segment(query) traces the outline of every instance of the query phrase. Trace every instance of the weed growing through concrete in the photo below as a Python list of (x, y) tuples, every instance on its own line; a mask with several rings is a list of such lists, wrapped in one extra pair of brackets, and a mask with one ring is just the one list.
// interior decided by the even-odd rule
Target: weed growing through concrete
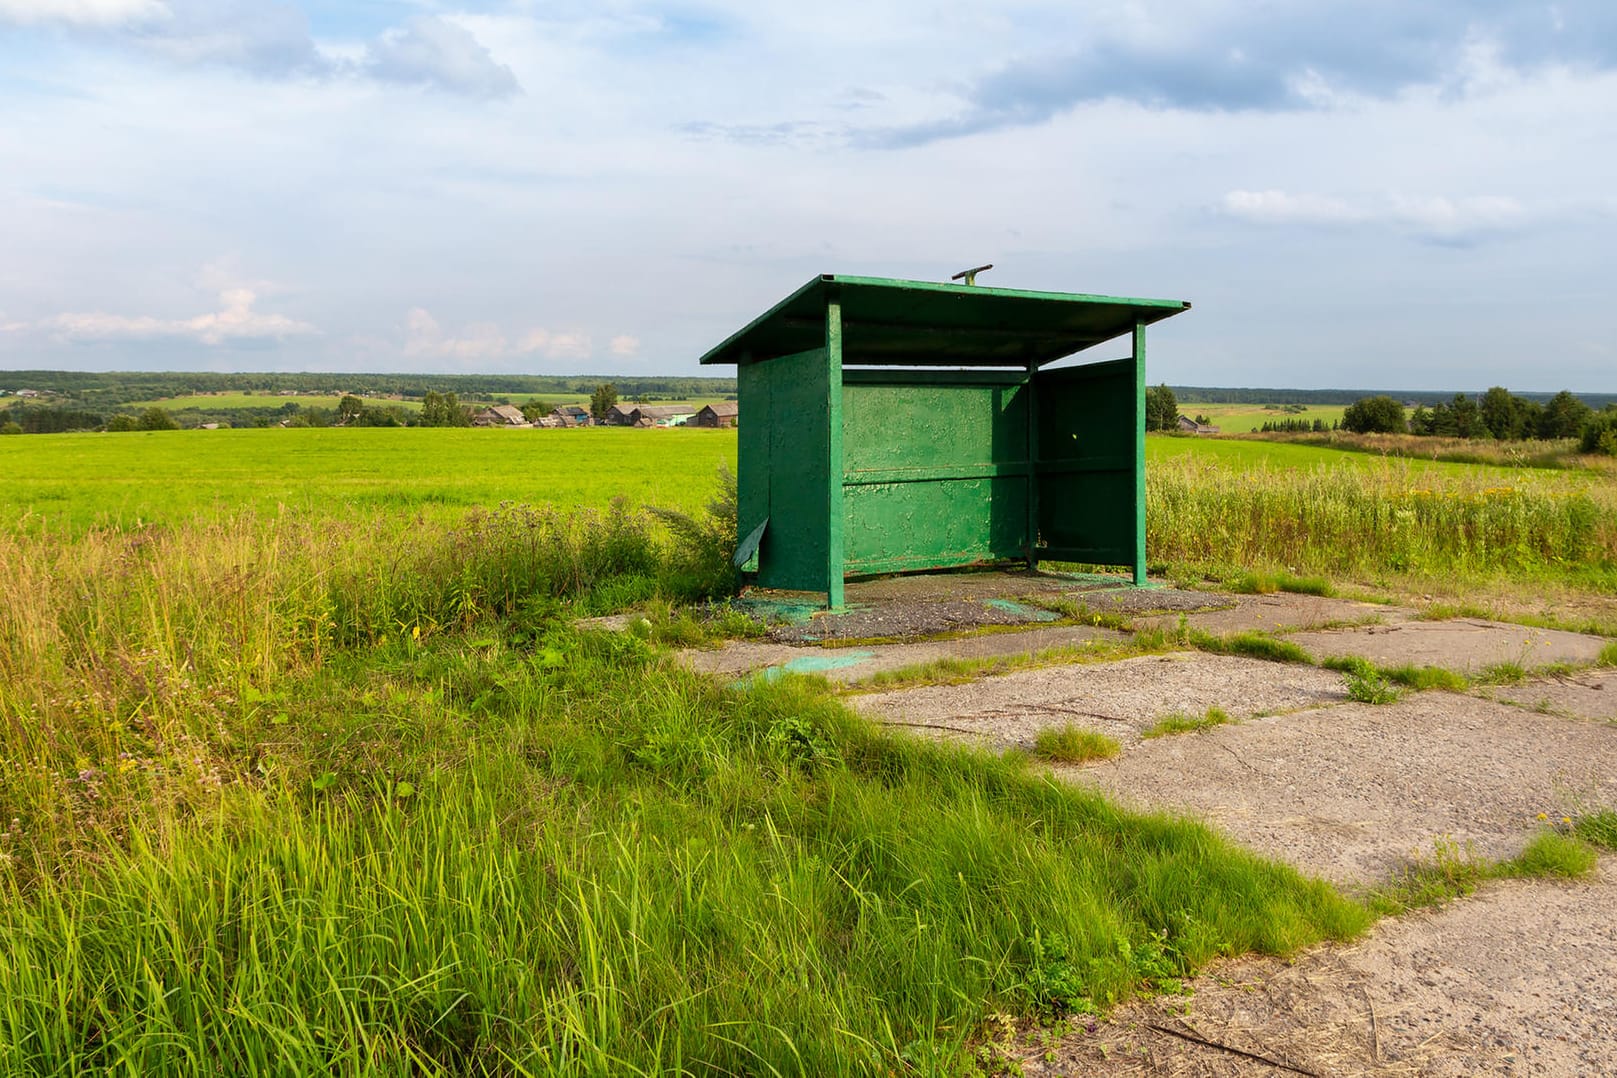
[(1373, 663), (1359, 656), (1329, 657), (1320, 665), (1344, 673), (1349, 698), (1357, 702), (1380, 705), (1396, 702), (1403, 694), (1402, 690), (1391, 683)]
[(1596, 866), (1597, 854), (1591, 845), (1578, 836), (1546, 826), (1538, 831), (1517, 856), (1505, 861), (1495, 861), (1479, 856), (1469, 842), (1463, 844), (1446, 835), (1434, 839), (1431, 854), (1414, 856), (1388, 884), (1367, 894), (1366, 907), (1380, 914), (1396, 914), (1441, 903), (1473, 893), (1481, 883), (1494, 879), (1537, 878), (1577, 878), (1587, 875)]
[(1231, 717), (1220, 708), (1210, 707), (1203, 716), (1194, 716), (1174, 714), (1163, 717), (1142, 733), (1142, 737), (1148, 739), (1177, 734), (1199, 732), (1232, 722)]
[(1617, 641), (1610, 641), (1603, 647), (1596, 661), (1597, 666), (1609, 668), (1617, 667)]
[(1034, 748), (1034, 756), (1051, 762), (1073, 764), (1113, 758), (1120, 754), (1122, 748), (1116, 740), (1102, 733), (1067, 724), (1063, 727), (1043, 730), (1037, 736)]

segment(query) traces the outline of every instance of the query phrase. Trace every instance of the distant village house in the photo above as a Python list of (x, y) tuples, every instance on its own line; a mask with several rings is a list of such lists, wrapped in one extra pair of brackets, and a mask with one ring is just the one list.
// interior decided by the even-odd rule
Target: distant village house
[(474, 415), (471, 420), (472, 426), (487, 427), (499, 427), (526, 428), (531, 426), (520, 409), (512, 405), (493, 405)]
[(1220, 434), (1220, 428), (1212, 425), (1197, 423), (1195, 420), (1180, 414), (1177, 419), (1178, 429), (1183, 432), (1198, 434)]
[(739, 406), (737, 401), (724, 401), (707, 405), (698, 411), (687, 425), (708, 428), (732, 428), (738, 425)]

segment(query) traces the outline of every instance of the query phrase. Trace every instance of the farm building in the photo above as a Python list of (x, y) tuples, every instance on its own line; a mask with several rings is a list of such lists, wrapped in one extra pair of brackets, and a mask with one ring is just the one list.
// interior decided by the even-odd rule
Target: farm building
[(605, 424), (613, 426), (648, 427), (661, 427), (682, 425), (696, 413), (690, 406), (615, 405), (607, 413)]
[[(1137, 586), (1145, 584), (1145, 328), (1190, 307), (1184, 301), (1041, 292), (826, 274), (816, 277), (705, 354), (701, 364), (736, 364), (740, 402), (750, 420), (739, 428), (738, 565), (756, 556), (757, 582), (764, 587), (823, 592), (831, 608), (843, 609), (845, 577), (1023, 560), (1031, 567), (1044, 560), (1128, 567)], [(1121, 356), (1045, 370), (1046, 366), (1112, 340), (1128, 350)]]
[(705, 406), (689, 421), (688, 425), (709, 428), (732, 428), (738, 426), (739, 401), (724, 401)]
[(571, 427), (590, 426), (593, 422), (591, 414), (587, 408), (577, 405), (564, 405), (553, 409), (547, 418), (553, 419), (557, 421), (553, 426)]
[(1177, 426), (1180, 431), (1197, 434), (1220, 434), (1220, 427), (1199, 423), (1192, 419), (1181, 414), (1177, 418)]
[(530, 427), (529, 423), (520, 409), (512, 405), (493, 405), (474, 415), (471, 420), (472, 426), (487, 427)]

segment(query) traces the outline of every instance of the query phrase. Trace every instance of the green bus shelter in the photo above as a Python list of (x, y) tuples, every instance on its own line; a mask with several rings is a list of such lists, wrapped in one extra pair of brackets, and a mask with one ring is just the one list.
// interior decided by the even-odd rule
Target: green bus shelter
[[(739, 410), (739, 558), (757, 557), (757, 581), (764, 587), (826, 592), (831, 608), (842, 608), (844, 577), (1023, 560), (1032, 568), (1041, 559), (1131, 567), (1137, 584), (1145, 582), (1144, 327), (1189, 308), (1187, 302), (1031, 291), (822, 274), (701, 357), (702, 364), (737, 364)], [(1047, 364), (1124, 337), (1128, 355), (1045, 370)]]

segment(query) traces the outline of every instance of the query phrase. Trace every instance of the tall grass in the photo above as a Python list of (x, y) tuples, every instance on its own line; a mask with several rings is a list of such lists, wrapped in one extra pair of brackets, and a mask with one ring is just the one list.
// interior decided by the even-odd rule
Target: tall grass
[(1372, 575), (1389, 572), (1431, 576), (1552, 575), (1608, 588), (1617, 585), (1617, 499), (1608, 488), (1580, 484), (1520, 483), (1496, 486), (1486, 479), (1417, 472), (1404, 461), (1388, 461), (1375, 468), (1344, 466), (1303, 469), (1233, 468), (1186, 455), (1157, 462), (1148, 470), (1148, 547), (1154, 559), (1236, 569), (1283, 565), (1295, 572)]
[(887, 734), (847, 712), (821, 688), (793, 681), (734, 690), (679, 669), (636, 637), (576, 633), (562, 615), (691, 582), (690, 545), (639, 512), (574, 517), (508, 509), (455, 526), (355, 528), (292, 516), (224, 520), (53, 544), (40, 535), (0, 537), (12, 576), (0, 585), (0, 821), (7, 821), (0, 847), (0, 1073), (52, 1073), (627, 1074), (671, 1071), (804, 1074), (951, 1071), (991, 1011), (1033, 1016), (1100, 1006), (1222, 954), (1291, 949), (1361, 930), (1369, 915), (1324, 885), (1235, 849), (1196, 823), (1123, 812), (1097, 797), (1029, 773), (1016, 761)]

